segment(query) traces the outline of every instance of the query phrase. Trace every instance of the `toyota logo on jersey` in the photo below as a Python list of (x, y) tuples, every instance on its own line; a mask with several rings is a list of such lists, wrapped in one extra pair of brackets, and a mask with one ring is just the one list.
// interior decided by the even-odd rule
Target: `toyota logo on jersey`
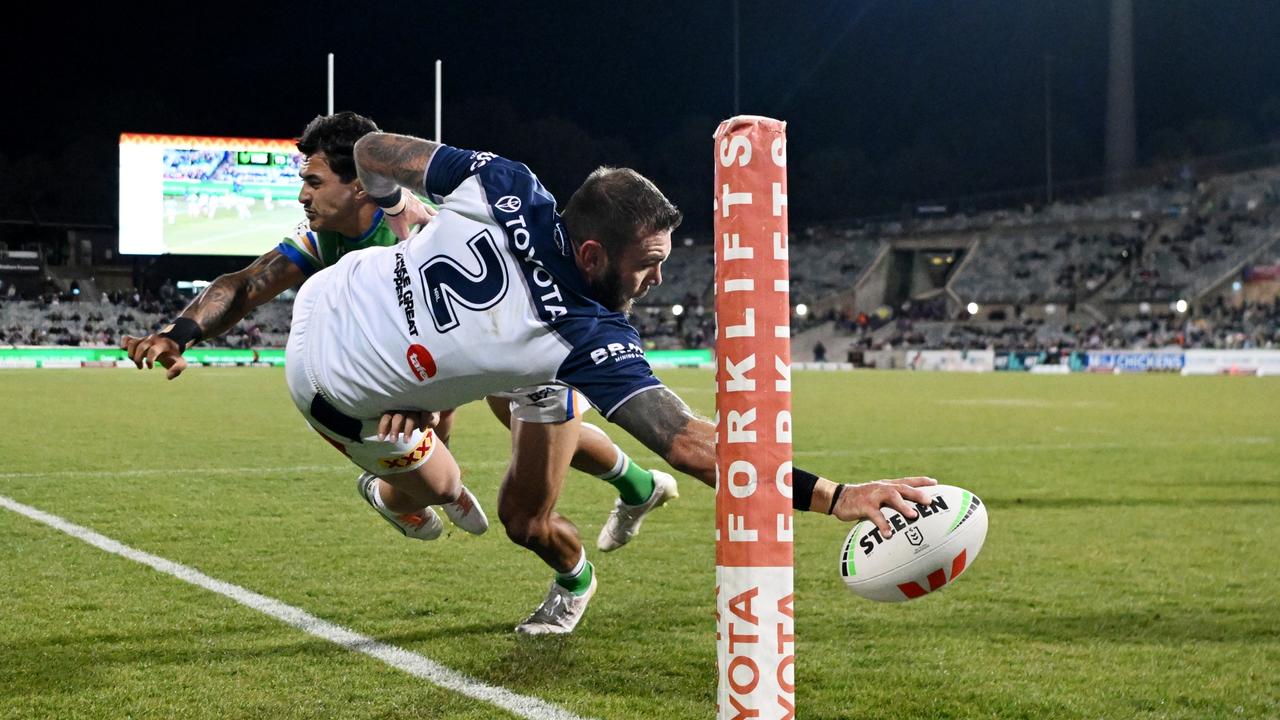
[(507, 213), (514, 213), (519, 211), (521, 207), (521, 200), (516, 195), (507, 195), (502, 197), (494, 203), (494, 207)]
[(434, 376), (437, 372), (437, 366), (431, 353), (424, 347), (418, 344), (413, 344), (406, 350), (406, 359), (410, 369), (418, 381), (422, 382)]

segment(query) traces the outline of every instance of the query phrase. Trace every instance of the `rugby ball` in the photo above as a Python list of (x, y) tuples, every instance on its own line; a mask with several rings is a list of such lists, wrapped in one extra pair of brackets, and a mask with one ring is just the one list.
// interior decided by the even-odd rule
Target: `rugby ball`
[(909, 520), (892, 508), (881, 508), (882, 513), (895, 530), (887, 540), (870, 520), (862, 520), (854, 526), (844, 542), (840, 557), (840, 573), (846, 585), (855, 594), (874, 601), (899, 602), (919, 598), (939, 590), (951, 583), (974, 562), (983, 545), (988, 527), (986, 507), (975, 494), (954, 486), (938, 485), (924, 489), (934, 498), (928, 506), (916, 504), (917, 518)]

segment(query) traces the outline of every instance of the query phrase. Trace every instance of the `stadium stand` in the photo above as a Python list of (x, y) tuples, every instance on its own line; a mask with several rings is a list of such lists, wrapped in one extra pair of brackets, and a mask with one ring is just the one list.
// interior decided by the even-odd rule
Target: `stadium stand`
[[(990, 349), (1003, 350), (1186, 347), (1225, 348), (1280, 347), (1280, 271), (1280, 166), (1174, 185), (1170, 183), (1074, 203), (1057, 203), (1044, 207), (805, 227), (789, 237), (792, 305), (806, 304), (814, 312), (792, 318), (805, 349), (819, 345), (837, 359), (847, 352), (887, 348)], [(168, 285), (153, 293), (133, 291), (72, 297), (49, 279), (39, 294), (15, 292), (14, 280), (0, 273), (0, 345), (116, 345), (121, 335), (153, 330), (168, 322), (190, 300)], [(663, 280), (636, 309), (636, 322), (650, 348), (709, 347), (714, 336), (714, 245), (703, 238), (680, 238)], [(282, 299), (263, 305), (214, 345), (230, 347), (283, 347), (288, 336), (291, 302)], [(210, 178), (227, 169), (223, 153), (189, 153), (174, 159), (169, 169), (173, 176)], [(948, 264), (939, 274), (896, 268), (893, 255), (925, 252), (945, 257)], [(1267, 282), (1266, 291), (1250, 293), (1241, 279)], [(1189, 313), (1174, 310), (1178, 300), (1187, 302)], [(982, 309), (970, 314), (970, 302)]]
[[(21, 346), (48, 345), (73, 346), (116, 346), (124, 334), (138, 335), (156, 330), (171, 321), (190, 298), (177, 297), (176, 292), (165, 293), (169, 297), (154, 297), (136, 292), (105, 296), (97, 301), (64, 301), (52, 294), (35, 301), (0, 301), (0, 345)], [(287, 340), (292, 308), (291, 301), (279, 300), (261, 306), (229, 332), (208, 344), (218, 347), (283, 347)]]

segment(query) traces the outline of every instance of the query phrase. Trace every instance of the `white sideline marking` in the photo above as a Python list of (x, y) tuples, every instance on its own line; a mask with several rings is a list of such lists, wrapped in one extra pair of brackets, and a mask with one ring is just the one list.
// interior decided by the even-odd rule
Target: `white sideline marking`
[[(50, 477), (101, 477), (114, 478), (143, 477), (157, 475), (175, 475), (180, 471), (170, 468), (151, 468), (143, 469), (110, 471), (84, 470), (75, 470), (36, 472), (18, 472), (0, 473), (0, 479), (16, 479)], [(318, 465), (312, 466), (270, 467), (210, 468), (196, 470), (194, 474), (215, 474), (220, 475), (233, 474), (308, 472), (333, 471), (343, 469), (343, 465)], [(192, 470), (182, 470), (180, 472), (191, 474)], [(357, 467), (349, 466), (353, 472), (357, 472)]]
[[(65, 478), (87, 477), (96, 478), (118, 478), (143, 477), (159, 475), (171, 476), (178, 472), (171, 468), (146, 468), (142, 469), (112, 471), (100, 470), (77, 470), (34, 472), (16, 472), (0, 473), (0, 479)], [(356, 466), (349, 464), (270, 467), (261, 466), (230, 468), (215, 467), (196, 470), (187, 469), (181, 472), (190, 475), (245, 475), (273, 473), (339, 472), (350, 471), (353, 477), (361, 472)], [(470, 461), (458, 461), (464, 471), (470, 469), (490, 467), (506, 467), (510, 461)]]
[(44, 524), (109, 553), (129, 559), (199, 587), (224, 596), (242, 605), (272, 617), (309, 634), (381, 661), (390, 666), (440, 687), (496, 706), (529, 720), (585, 720), (564, 709), (534, 697), (524, 696), (503, 688), (486, 684), (443, 666), (422, 655), (384, 643), (316, 617), (301, 609), (230, 583), (218, 580), (187, 566), (138, 550), (71, 522), (0, 495), (0, 506)]

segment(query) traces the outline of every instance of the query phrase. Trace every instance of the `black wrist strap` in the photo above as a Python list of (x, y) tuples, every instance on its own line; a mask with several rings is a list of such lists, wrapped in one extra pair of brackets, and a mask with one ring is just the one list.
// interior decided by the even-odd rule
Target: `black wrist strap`
[(371, 196), (373, 200), (379, 207), (385, 209), (393, 208), (401, 201), (402, 195), (402, 188), (397, 187), (393, 193), (383, 196)]
[(828, 515), (832, 514), (842, 493), (846, 486), (846, 485), (842, 483), (838, 484), (834, 492), (833, 492), (830, 506), (827, 511)]
[(185, 317), (178, 317), (158, 335), (165, 337), (173, 340), (178, 344), (180, 353), (184, 352), (188, 345), (198, 342), (202, 339), (202, 332), (200, 326), (192, 319)]
[(798, 468), (793, 468), (792, 477), (792, 506), (794, 510), (809, 511), (812, 500), (812, 495), (818, 479), (817, 475)]

